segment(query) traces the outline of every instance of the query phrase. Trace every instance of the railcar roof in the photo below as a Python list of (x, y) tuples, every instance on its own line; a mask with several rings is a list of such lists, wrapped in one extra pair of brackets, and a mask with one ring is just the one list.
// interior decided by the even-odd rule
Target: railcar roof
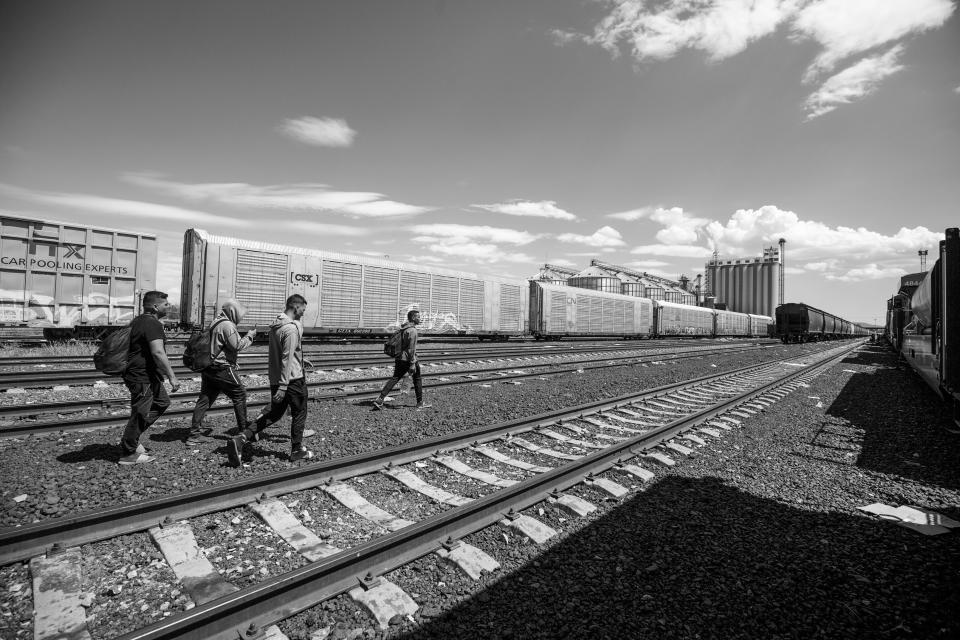
[(56, 220), (44, 218), (37, 218), (0, 211), (0, 218), (13, 219), (26, 222), (56, 225), (74, 228), (78, 228), (145, 237), (147, 238), (156, 239), (156, 234), (126, 229), (118, 229), (109, 227)]

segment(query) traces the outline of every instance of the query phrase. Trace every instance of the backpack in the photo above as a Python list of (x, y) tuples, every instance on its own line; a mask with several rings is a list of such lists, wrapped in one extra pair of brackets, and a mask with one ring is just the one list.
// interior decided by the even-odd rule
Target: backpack
[(111, 376), (122, 376), (127, 366), (131, 329), (127, 326), (109, 334), (102, 340), (93, 358), (94, 365), (97, 370)]
[(400, 356), (402, 349), (402, 338), (404, 329), (399, 329), (389, 336), (384, 343), (384, 354), (392, 358), (396, 358)]
[(215, 358), (211, 353), (211, 349), (212, 333), (215, 326), (228, 318), (220, 318), (212, 324), (208, 330), (197, 332), (192, 334), (186, 343), (182, 357), (183, 364), (189, 369), (194, 372), (201, 372), (212, 365)]

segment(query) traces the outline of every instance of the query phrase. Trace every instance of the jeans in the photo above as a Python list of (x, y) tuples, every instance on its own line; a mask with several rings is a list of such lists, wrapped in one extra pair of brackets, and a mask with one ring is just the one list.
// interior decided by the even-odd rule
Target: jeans
[(218, 397), (222, 393), (230, 399), (233, 405), (237, 425), (240, 430), (244, 429), (247, 423), (246, 392), (244, 387), (233, 367), (211, 367), (201, 372), (201, 387), (192, 418), (190, 436), (202, 434), (202, 423), (207, 411), (214, 403)]
[(170, 405), (170, 400), (162, 380), (153, 380), (149, 382), (124, 381), (131, 394), (131, 415), (122, 435), (121, 447), (125, 456), (134, 453), (139, 443), (140, 437), (166, 410)]
[[(291, 440), (292, 450), (296, 451), (301, 447), (307, 414), (307, 391), (305, 378), (300, 378), (289, 383), (283, 399), (280, 403), (273, 402), (272, 397), (278, 390), (279, 385), (270, 385), (271, 404), (261, 412), (256, 421), (244, 430), (244, 434), (247, 440), (251, 440), (255, 433), (259, 433), (283, 417), (288, 407), (291, 413)], [(255, 424), (255, 430), (250, 428)]]
[(407, 361), (396, 359), (394, 371), (392, 378), (386, 382), (379, 396), (381, 400), (386, 397), (396, 384), (401, 380), (403, 376), (410, 372), (414, 384), (416, 400), (419, 405), (423, 400), (423, 392), (421, 371), (419, 362), (412, 363)]

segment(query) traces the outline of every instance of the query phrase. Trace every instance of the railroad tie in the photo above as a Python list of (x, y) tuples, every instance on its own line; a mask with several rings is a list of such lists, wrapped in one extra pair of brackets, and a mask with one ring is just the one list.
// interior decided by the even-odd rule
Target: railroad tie
[(413, 490), (438, 502), (452, 506), (460, 506), (469, 503), (471, 499), (454, 494), (425, 482), (418, 476), (409, 470), (400, 468), (382, 469), (382, 473)]
[(548, 497), (547, 502), (558, 506), (571, 515), (579, 517), (584, 517), (598, 508), (591, 503), (579, 497), (564, 493), (554, 496)]
[(544, 473), (554, 468), (552, 467), (540, 465), (535, 465), (509, 457), (492, 448), (481, 445), (471, 447), (472, 451), (501, 463), (534, 473)]
[(512, 437), (508, 442), (525, 449), (529, 451), (559, 459), (568, 460), (576, 460), (584, 456), (573, 454), (568, 454), (534, 444), (522, 438), (516, 437)]
[(605, 449), (606, 446), (574, 438), (570, 438), (552, 430), (547, 428), (543, 428), (536, 431), (542, 435), (567, 444), (593, 449)]
[(715, 429), (708, 427), (699, 427), (698, 431), (714, 438), (721, 438), (721, 433)]
[(689, 441), (701, 446), (703, 446), (707, 444), (705, 440), (691, 433), (684, 433), (680, 435), (681, 438)]
[(268, 525), (300, 554), (312, 562), (317, 561), (339, 552), (338, 548), (332, 546), (325, 542), (312, 531), (305, 527), (297, 517), (290, 511), (286, 505), (276, 498), (271, 498), (247, 505), (253, 511)]
[(197, 543), (191, 527), (187, 522), (177, 522), (172, 524), (150, 528), (149, 532), (160, 549), (168, 563), (194, 602), (199, 605), (234, 592), (239, 588), (224, 580), (217, 570), (202, 553)]
[(348, 592), (353, 599), (363, 606), (374, 616), (381, 630), (389, 630), (389, 620), (398, 615), (405, 616), (414, 614), (419, 608), (415, 601), (397, 585), (383, 578), (373, 578), (369, 576), (373, 579), (361, 581), (361, 585), (352, 589)]
[(545, 524), (529, 516), (520, 514), (513, 514), (513, 515), (501, 520), (500, 524), (514, 529), (535, 543), (541, 544), (550, 538), (556, 535), (557, 531)]
[(662, 453), (655, 451), (648, 451), (640, 454), (640, 457), (646, 458), (657, 462), (665, 466), (676, 466), (676, 461)]
[(615, 498), (620, 498), (629, 493), (629, 489), (614, 481), (601, 477), (589, 477), (584, 480), (585, 485), (597, 488)]
[(325, 492), (344, 506), (367, 520), (380, 525), (392, 532), (414, 524), (413, 522), (393, 515), (374, 505), (365, 499), (351, 487), (345, 483), (335, 482), (319, 487)]
[(668, 441), (660, 444), (664, 447), (682, 455), (688, 456), (692, 454), (694, 450), (679, 444), (672, 441)]
[(614, 468), (619, 471), (629, 474), (639, 479), (644, 482), (651, 480), (655, 477), (655, 474), (634, 464), (617, 464)]
[(462, 541), (457, 541), (450, 544), (445, 544), (434, 552), (440, 557), (455, 565), (473, 580), (479, 580), (484, 571), (491, 573), (499, 569), (500, 565), (496, 560), (481, 550)]
[(490, 473), (474, 469), (456, 458), (448, 455), (437, 455), (432, 458), (433, 461), (452, 470), (457, 473), (474, 479), (484, 483), (503, 488), (518, 484), (515, 480), (501, 478)]
[(33, 578), (34, 620), (34, 640), (90, 640), (91, 637), (87, 629), (84, 605), (90, 596), (81, 591), (81, 553), (79, 547), (72, 547), (61, 553), (36, 557), (30, 560), (30, 567)]

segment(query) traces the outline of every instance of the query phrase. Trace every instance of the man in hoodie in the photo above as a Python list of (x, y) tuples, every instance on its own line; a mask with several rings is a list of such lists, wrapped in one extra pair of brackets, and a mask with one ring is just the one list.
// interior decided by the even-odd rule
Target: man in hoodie
[(395, 359), (395, 368), (392, 378), (386, 382), (378, 397), (373, 403), (374, 409), (381, 410), (386, 397), (396, 384), (409, 372), (413, 380), (416, 399), (416, 408), (420, 410), (429, 408), (433, 405), (428, 404), (423, 401), (423, 395), (421, 371), (416, 352), (418, 334), (417, 327), (421, 322), (419, 310), (410, 310), (407, 314), (407, 321), (401, 325), (401, 347), (400, 352)]
[(186, 446), (195, 446), (211, 441), (210, 433), (212, 429), (203, 429), (202, 423), (207, 411), (221, 393), (227, 396), (232, 401), (239, 434), (247, 425), (246, 392), (238, 374), (238, 353), (251, 345), (256, 334), (256, 329), (249, 330), (241, 339), (237, 326), (242, 320), (245, 311), (237, 300), (229, 299), (223, 303), (220, 313), (216, 317), (211, 327), (210, 352), (213, 364), (201, 372), (201, 388), (193, 414), (190, 434), (185, 441)]
[(270, 326), (269, 341), (269, 377), (271, 392), (271, 404), (261, 412), (256, 421), (248, 423), (242, 433), (227, 441), (227, 451), (230, 464), (240, 467), (243, 447), (246, 443), (258, 438), (258, 434), (282, 417), (289, 406), (291, 414), (291, 438), (292, 448), (290, 460), (295, 461), (312, 458), (313, 452), (304, 447), (302, 442), (307, 413), (307, 392), (301, 343), (303, 330), (301, 320), (307, 305), (306, 301), (300, 294), (294, 294), (287, 298), (284, 313), (280, 314)]

